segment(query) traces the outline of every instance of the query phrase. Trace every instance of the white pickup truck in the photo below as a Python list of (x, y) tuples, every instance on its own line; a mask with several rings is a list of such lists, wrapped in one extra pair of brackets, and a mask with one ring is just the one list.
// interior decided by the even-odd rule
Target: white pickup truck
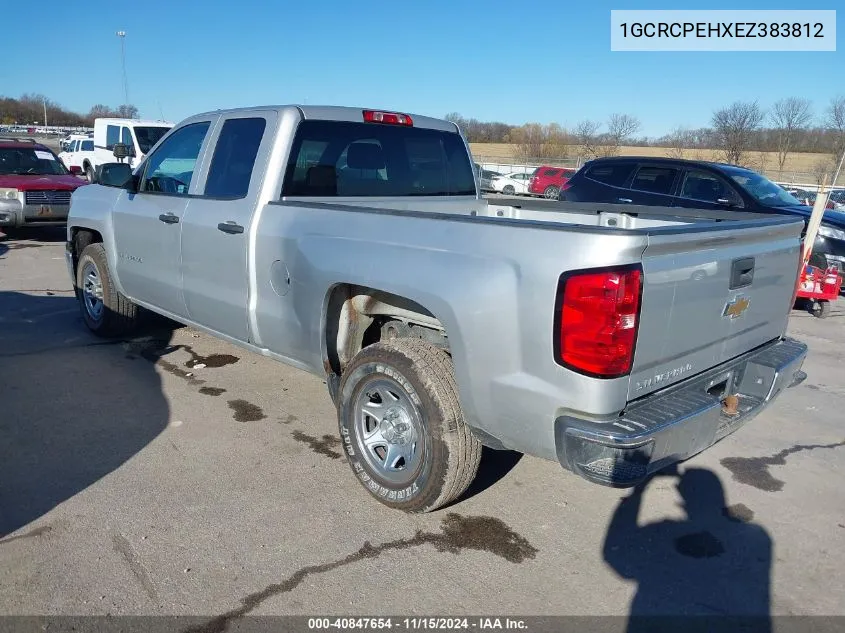
[(369, 492), (385, 504), (408, 511), (429, 511), (459, 498), (476, 474), (482, 444), (552, 459), (591, 482), (630, 487), (665, 466), (701, 452), (763, 411), (784, 389), (801, 381), (806, 346), (785, 336), (800, 263), (802, 220), (731, 212), (517, 199), (487, 201), (480, 195), (466, 143), (454, 123), (415, 115), (340, 107), (280, 106), (209, 112), (185, 119), (160, 140), (136, 169), (117, 163), (102, 165), (98, 183), (73, 193), (67, 232), (67, 263), (86, 325), (98, 335), (123, 337), (136, 325), (139, 305), (256, 352), (324, 377), (338, 411), (339, 431), (351, 469)]
[(64, 150), (57, 156), (67, 169), (73, 174), (81, 174), (85, 173), (84, 164), (90, 164), (94, 156), (94, 143), (93, 136), (81, 135), (71, 135), (65, 146)]

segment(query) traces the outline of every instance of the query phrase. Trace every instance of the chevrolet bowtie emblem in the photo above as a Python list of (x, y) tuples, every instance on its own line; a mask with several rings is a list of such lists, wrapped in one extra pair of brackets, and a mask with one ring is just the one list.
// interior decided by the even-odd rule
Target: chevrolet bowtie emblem
[(727, 303), (723, 311), (723, 317), (729, 317), (733, 319), (737, 318), (743, 314), (750, 304), (750, 299), (743, 297), (738, 297)]

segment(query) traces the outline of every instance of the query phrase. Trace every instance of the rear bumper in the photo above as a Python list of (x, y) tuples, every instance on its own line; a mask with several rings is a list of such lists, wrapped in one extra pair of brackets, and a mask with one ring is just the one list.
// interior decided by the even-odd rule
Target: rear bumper
[[(593, 482), (614, 487), (627, 487), (635, 485), (660, 469), (699, 453), (738, 429), (766, 408), (784, 389), (801, 383), (807, 376), (801, 369), (807, 353), (807, 345), (788, 338), (767, 345), (668, 389), (633, 402), (617, 419), (599, 422), (561, 415), (555, 422), (555, 440), (558, 459), (563, 466)], [(729, 394), (739, 395), (738, 415), (729, 416), (722, 412), (722, 399)]]

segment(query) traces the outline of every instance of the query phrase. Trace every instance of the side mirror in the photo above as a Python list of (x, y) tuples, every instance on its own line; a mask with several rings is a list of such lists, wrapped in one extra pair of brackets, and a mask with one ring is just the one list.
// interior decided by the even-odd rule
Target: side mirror
[(112, 187), (124, 188), (130, 191), (134, 191), (137, 185), (130, 166), (126, 163), (105, 163), (96, 168), (94, 183)]
[(129, 156), (130, 156), (130, 148), (128, 145), (121, 143), (116, 143), (113, 147), (113, 154), (118, 161), (121, 161)]

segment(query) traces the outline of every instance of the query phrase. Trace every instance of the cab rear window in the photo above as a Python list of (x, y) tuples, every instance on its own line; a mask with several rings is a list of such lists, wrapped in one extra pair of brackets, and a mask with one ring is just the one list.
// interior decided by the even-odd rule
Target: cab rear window
[(462, 138), (456, 133), (407, 126), (346, 122), (306, 120), (299, 124), (286, 170), (282, 196), (323, 197), (436, 196), (475, 195), (476, 191), (472, 166)]

